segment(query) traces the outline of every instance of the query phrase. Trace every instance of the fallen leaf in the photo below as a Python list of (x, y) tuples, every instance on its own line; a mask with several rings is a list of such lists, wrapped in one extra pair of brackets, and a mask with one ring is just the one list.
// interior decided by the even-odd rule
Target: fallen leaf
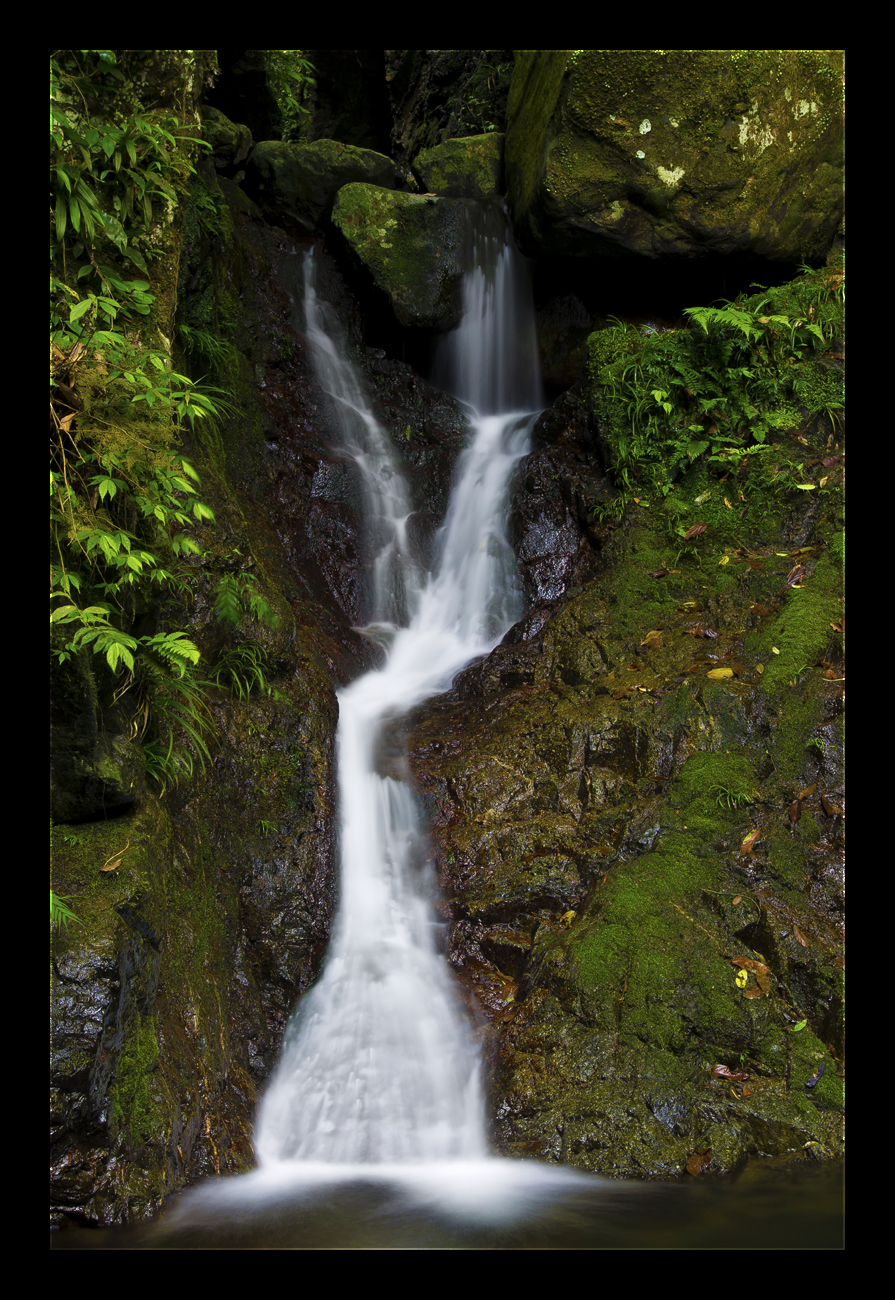
[(673, 574), (677, 574), (681, 571), (675, 570), (669, 570), (665, 568), (660, 569), (652, 572), (649, 574), (655, 578), (659, 578)]
[(749, 1084), (743, 1084), (742, 1095), (745, 1098), (750, 1098), (753, 1094), (753, 1090)]
[(570, 910), (564, 913), (560, 919), (560, 924), (566, 929), (570, 928), (571, 924), (576, 919), (577, 914), (574, 910)]
[(654, 630), (649, 632), (640, 643), (641, 646), (648, 645), (659, 649), (663, 644), (663, 634), (661, 630)]
[(797, 926), (794, 926), (794, 933), (799, 943), (803, 946), (807, 947), (808, 945), (807, 941), (804, 937), (800, 931)]
[(687, 1172), (694, 1176), (698, 1175), (710, 1161), (713, 1153), (711, 1148), (706, 1150), (694, 1152), (687, 1161), (686, 1166)]
[(753, 959), (741, 958), (734, 958), (730, 960), (734, 965), (754, 972), (763, 974), (768, 972), (769, 968), (768, 966)]
[(805, 1081), (805, 1087), (812, 1088), (818, 1083), (825, 1072), (825, 1062), (821, 1062), (817, 1070), (810, 1078)]
[(743, 675), (745, 671), (744, 666), (737, 661), (734, 661), (730, 666), (734, 676), (738, 677)]
[(759, 988), (753, 989), (745, 989), (743, 996), (746, 998), (754, 999), (764, 995), (763, 991)]
[(689, 540), (705, 532), (707, 528), (707, 523), (703, 522), (692, 525), (683, 535), (683, 540)]
[(717, 1064), (712, 1067), (711, 1074), (717, 1078), (731, 1080), (746, 1080), (750, 1077), (747, 1073), (740, 1071), (732, 1071), (725, 1065), (721, 1064)]
[(772, 653), (779, 656), (780, 652), (779, 648), (772, 646)]
[(725, 496), (724, 501), (725, 506), (729, 509), (733, 509), (733, 507), (728, 499)]
[(828, 816), (833, 816), (844, 815), (844, 810), (840, 807), (829, 800), (826, 795), (821, 795), (821, 802), (824, 810)]
[(791, 824), (795, 824), (801, 817), (801, 799), (797, 799), (789, 806), (788, 816)]
[(756, 665), (756, 669), (759, 674), (763, 674), (764, 670), (764, 665), (760, 663)]
[(735, 978), (735, 983), (740, 988), (745, 988), (748, 982), (748, 972), (745, 970), (739, 970)]
[(793, 1032), (798, 1032), (804, 1030), (807, 1025), (807, 1020), (805, 1019), (800, 1021), (793, 1026)]
[(707, 674), (707, 677), (711, 679), (726, 679), (734, 676), (733, 670), (727, 667), (710, 670)]
[(732, 900), (732, 906), (738, 906), (742, 901), (742, 895), (737, 895)]
[(730, 557), (724, 554), (719, 561), (719, 566), (727, 565), (730, 561)]
[(833, 630), (837, 632), (844, 633), (845, 631), (845, 616), (843, 615), (837, 623), (831, 623), (830, 625)]
[(793, 586), (801, 582), (806, 574), (806, 569), (804, 565), (796, 565), (789, 573), (786, 580), (786, 585)]
[(699, 495), (695, 500), (695, 505), (701, 505), (710, 498), (712, 494), (711, 489)]
[(756, 972), (756, 979), (760, 990), (765, 994), (769, 994), (771, 987), (770, 981), (767, 975), (761, 972)]
[(812, 794), (817, 787), (818, 782), (816, 780), (812, 785), (800, 791), (798, 798), (801, 800)]
[(750, 606), (751, 611), (758, 614), (761, 618), (767, 616), (771, 611), (758, 602), (753, 602)]

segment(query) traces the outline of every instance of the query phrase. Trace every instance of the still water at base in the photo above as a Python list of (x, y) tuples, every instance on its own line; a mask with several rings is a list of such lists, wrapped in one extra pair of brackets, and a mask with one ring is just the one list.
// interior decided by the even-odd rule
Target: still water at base
[(212, 1182), (185, 1194), (152, 1224), (130, 1230), (66, 1231), (54, 1235), (52, 1243), (56, 1249), (656, 1249), (841, 1249), (843, 1245), (843, 1166), (777, 1166), (772, 1162), (754, 1161), (736, 1180), (622, 1183), (531, 1162), (485, 1160), (422, 1165), (415, 1167), (306, 1165)]

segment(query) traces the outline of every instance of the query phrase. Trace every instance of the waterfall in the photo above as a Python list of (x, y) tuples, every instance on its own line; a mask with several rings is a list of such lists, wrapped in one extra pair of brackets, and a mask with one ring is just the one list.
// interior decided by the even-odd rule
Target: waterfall
[(384, 664), (339, 692), (338, 759), (340, 799), (341, 899), (322, 976), (300, 1004), (287, 1029), (282, 1056), (260, 1108), (255, 1134), (259, 1169), (242, 1177), (210, 1181), (188, 1193), (160, 1225), (158, 1242), (167, 1246), (317, 1246), (334, 1232), (335, 1243), (451, 1245), (523, 1223), (565, 1224), (578, 1196), (588, 1223), (601, 1179), (532, 1162), (495, 1159), (488, 1154), (478, 1052), (435, 936), (435, 873), (414, 792), (407, 784), (378, 770), (379, 745), (387, 723), (446, 688), (464, 666), (493, 649), (523, 610), (506, 528), (508, 488), (515, 466), (525, 453), (541, 400), (530, 293), (502, 213), (481, 208), (474, 238), (474, 268), (465, 279), (464, 316), (437, 357), (436, 375), (466, 403), (471, 440), (457, 462), (451, 498), (429, 573), (407, 544), (410, 504), (389, 437), (375, 419), (358, 375), (339, 344), (334, 312), (316, 296), (313, 254), (304, 265), (305, 314), (319, 380), (337, 412), (344, 447), (363, 479), (373, 576), (369, 633), (386, 647)]
[(522, 266), (497, 212), (476, 233), (476, 266), (465, 278), (463, 321), (449, 339), (437, 364), (469, 411), (470, 443), (460, 458), (432, 572), (425, 576), (407, 544), (408, 497), (388, 435), (377, 423), (355, 368), (340, 352), (315, 291), (313, 255), (305, 263), (305, 310), (318, 378), (338, 412), (344, 450), (354, 460), (364, 485), (373, 569), (372, 624), (390, 629), (385, 663), (340, 691), (337, 742), (340, 801), (341, 900), (322, 977), (301, 1004), (288, 1029), (282, 1057), (260, 1109), (255, 1143), (261, 1167), (287, 1162), (392, 1164), (483, 1159), (487, 1153), (478, 1056), (445, 962), (437, 950), (432, 902), (434, 874), (414, 794), (406, 784), (377, 770), (378, 743), (387, 722), (449, 687), (459, 670), (494, 647), (522, 612), (513, 552), (506, 535), (507, 493), (514, 467), (526, 452), (540, 398), (531, 304)]

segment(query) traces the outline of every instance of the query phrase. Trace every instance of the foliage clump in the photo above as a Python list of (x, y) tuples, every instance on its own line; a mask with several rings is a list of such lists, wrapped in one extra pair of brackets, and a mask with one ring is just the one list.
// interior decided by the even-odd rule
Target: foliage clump
[(822, 413), (836, 429), (845, 407), (841, 374), (826, 354), (843, 331), (844, 263), (816, 270), (806, 267), (800, 279), (778, 288), (709, 306), (685, 308), (689, 328), (645, 334), (621, 321), (589, 339), (589, 375), (607, 462), (623, 497), (636, 490), (657, 489), (666, 495), (675, 477), (698, 458), (727, 469), (744, 456), (761, 455), (775, 431), (805, 426)]

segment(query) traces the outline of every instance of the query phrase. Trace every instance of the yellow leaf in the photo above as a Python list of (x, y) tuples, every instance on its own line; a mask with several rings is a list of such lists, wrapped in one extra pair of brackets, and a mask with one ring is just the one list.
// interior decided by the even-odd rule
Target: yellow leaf
[(740, 988), (744, 988), (748, 982), (748, 972), (745, 970), (739, 970), (735, 978), (736, 985)]
[(725, 496), (724, 501), (725, 506), (729, 509), (733, 508), (729, 500)]
[(759, 674), (762, 674), (764, 671), (764, 665), (760, 663), (756, 665), (756, 669)]
[(560, 923), (564, 928), (568, 929), (578, 914), (573, 910), (568, 910), (560, 919)]
[(730, 560), (730, 556), (724, 555), (719, 561), (719, 565), (723, 566), (724, 565), (728, 564)]
[(733, 676), (733, 669), (724, 667), (711, 670), (707, 673), (707, 677), (713, 679), (725, 679)]
[(779, 655), (780, 653), (779, 649), (776, 647), (772, 647), (772, 651), (775, 655)]

